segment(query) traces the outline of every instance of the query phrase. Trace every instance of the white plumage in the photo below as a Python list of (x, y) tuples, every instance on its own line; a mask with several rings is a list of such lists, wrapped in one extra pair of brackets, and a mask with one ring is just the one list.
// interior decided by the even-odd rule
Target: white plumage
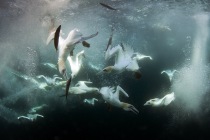
[(100, 93), (105, 101), (110, 104), (114, 106), (119, 107), (125, 110), (126, 111), (131, 111), (137, 114), (138, 113), (140, 112), (132, 105), (127, 103), (125, 103), (120, 101), (119, 99), (119, 95), (120, 91), (127, 97), (129, 97), (129, 96), (119, 85), (118, 87), (117, 85), (116, 90), (115, 92), (114, 87), (103, 87), (100, 89)]
[(154, 107), (165, 106), (169, 105), (171, 102), (175, 100), (174, 92), (171, 93), (166, 95), (162, 98), (161, 99), (157, 98), (151, 99), (144, 104), (144, 106), (149, 105)]

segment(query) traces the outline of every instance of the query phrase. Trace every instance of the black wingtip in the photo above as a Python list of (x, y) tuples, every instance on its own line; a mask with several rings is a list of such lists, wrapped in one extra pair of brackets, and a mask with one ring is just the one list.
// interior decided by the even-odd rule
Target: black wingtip
[(107, 51), (110, 45), (112, 45), (112, 38), (114, 29), (112, 28), (110, 37), (105, 51)]
[(58, 49), (59, 39), (61, 27), (61, 25), (59, 25), (59, 26), (56, 30), (54, 38), (54, 45), (57, 52)]
[(82, 43), (83, 46), (89, 48), (90, 46), (90, 44), (88, 42), (84, 41)]
[(68, 81), (67, 79), (66, 86), (66, 94), (65, 92), (66, 99), (67, 101), (68, 92), (70, 87), (71, 81), (72, 78), (70, 77)]
[(124, 52), (125, 50), (125, 48), (122, 42), (120, 45), (122, 48)]
[(98, 4), (102, 5), (102, 6), (107, 8), (111, 10), (115, 10), (113, 11), (117, 10), (117, 9), (110, 6), (104, 3), (99, 2), (101, 3)]

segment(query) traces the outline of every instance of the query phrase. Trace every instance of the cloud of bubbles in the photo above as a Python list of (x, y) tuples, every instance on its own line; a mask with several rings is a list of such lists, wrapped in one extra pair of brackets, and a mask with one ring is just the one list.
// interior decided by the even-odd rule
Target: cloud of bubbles
[(183, 108), (189, 111), (195, 111), (195, 112), (199, 111), (201, 103), (202, 103), (203, 95), (205, 95), (209, 89), (209, 87), (208, 89), (209, 83), (208, 76), (207, 76), (209, 68), (206, 63), (206, 53), (207, 41), (209, 37), (208, 30), (209, 32), (208, 22), (209, 24), (209, 16), (205, 13), (200, 13), (202, 14), (198, 14), (193, 17), (195, 21), (197, 26), (196, 31), (197, 29), (196, 34), (193, 41), (193, 49), (192, 53), (191, 62), (190, 64), (186, 64), (184, 67), (179, 70), (177, 78), (175, 80), (172, 85), (172, 88), (176, 95), (177, 101), (177, 103), (181, 104)]

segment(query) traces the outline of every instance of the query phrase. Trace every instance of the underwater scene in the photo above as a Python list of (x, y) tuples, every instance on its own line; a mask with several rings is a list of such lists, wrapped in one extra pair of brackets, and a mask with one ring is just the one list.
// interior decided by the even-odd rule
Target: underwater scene
[(0, 111), (0, 140), (38, 140), (102, 139), (152, 139), (156, 140), (169, 139), (209, 139), (210, 121), (210, 35), (210, 1), (206, 0), (0, 0), (0, 7)]

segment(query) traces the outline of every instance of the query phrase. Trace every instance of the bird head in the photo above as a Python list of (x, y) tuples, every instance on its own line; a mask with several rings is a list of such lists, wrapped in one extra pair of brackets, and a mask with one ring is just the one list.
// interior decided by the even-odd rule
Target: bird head
[(152, 99), (148, 101), (144, 104), (144, 106), (151, 105), (152, 106), (156, 106), (156, 105), (159, 100), (158, 98), (154, 98), (156, 99)]
[(113, 71), (114, 67), (113, 66), (109, 66), (103, 69), (103, 71), (107, 73), (109, 73)]

